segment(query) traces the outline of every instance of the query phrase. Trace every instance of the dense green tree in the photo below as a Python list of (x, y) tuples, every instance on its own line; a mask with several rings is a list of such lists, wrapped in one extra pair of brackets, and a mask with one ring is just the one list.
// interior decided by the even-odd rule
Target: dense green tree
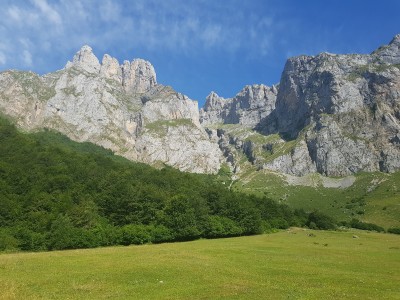
[(273, 229), (314, 224), (316, 228), (330, 229), (333, 221), (318, 213), (309, 215), (301, 211), (293, 211), (286, 206), (271, 200), (234, 192), (219, 183), (215, 176), (185, 173), (166, 166), (160, 170), (116, 156), (110, 151), (89, 143), (74, 143), (63, 135), (46, 130), (32, 134), (22, 134), (5, 119), (0, 119), (0, 250), (18, 249), (31, 251), (65, 249), (104, 246), (122, 244), (138, 244), (188, 240), (204, 237), (212, 238), (254, 234)]
[(307, 222), (307, 226), (308, 226), (312, 229), (319, 229), (328, 230), (335, 229), (336, 227), (336, 222), (330, 217), (318, 211), (313, 211), (315, 212), (310, 213)]

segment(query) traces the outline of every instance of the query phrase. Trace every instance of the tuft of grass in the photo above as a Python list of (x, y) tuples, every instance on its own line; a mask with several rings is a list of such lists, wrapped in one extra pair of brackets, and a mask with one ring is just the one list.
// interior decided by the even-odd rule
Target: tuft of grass
[(56, 93), (54, 88), (51, 88), (45, 85), (40, 76), (32, 72), (26, 71), (9, 70), (4, 72), (9, 74), (15, 81), (17, 83), (20, 85), (22, 94), (29, 99), (37, 99), (42, 102), (45, 102), (54, 96)]
[(246, 237), (167, 244), (91, 249), (44, 253), (21, 253), (0, 255), (0, 298), (5, 299), (219, 299), (262, 299), (266, 297), (270, 299), (396, 299), (400, 293), (399, 280), (400, 256), (399, 245), (400, 239), (399, 235), (372, 233), (352, 230), (347, 232), (313, 231), (293, 228), (293, 229), (272, 234)]
[(176, 119), (172, 120), (159, 120), (145, 125), (145, 128), (153, 133), (154, 133), (162, 137), (166, 135), (168, 130), (168, 127), (189, 126), (194, 126), (194, 125), (191, 119)]

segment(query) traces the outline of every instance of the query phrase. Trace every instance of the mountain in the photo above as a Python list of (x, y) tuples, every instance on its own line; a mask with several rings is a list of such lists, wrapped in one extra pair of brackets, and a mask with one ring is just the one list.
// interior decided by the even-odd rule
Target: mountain
[(277, 89), (275, 86), (269, 87), (262, 84), (260, 85), (253, 85), (244, 87), (234, 98), (226, 99), (218, 96), (215, 92), (211, 92), (209, 96), (206, 99), (205, 107), (200, 110), (200, 121), (205, 127), (208, 124), (217, 124), (222, 123), (227, 124), (240, 124), (247, 127), (253, 127), (260, 123), (260, 121), (264, 119), (275, 109), (275, 105), (277, 94)]
[(129, 159), (154, 165), (167, 164), (183, 171), (202, 173), (215, 173), (219, 170), (222, 157), (217, 145), (210, 141), (206, 132), (200, 125), (198, 106), (196, 102), (166, 86), (157, 83), (155, 70), (150, 63), (141, 59), (136, 59), (131, 62), (125, 60), (121, 66), (116, 59), (105, 54), (101, 64), (89, 46), (83, 46), (62, 70), (42, 76), (29, 72), (11, 70), (0, 73), (0, 112), (14, 120), (19, 127), (25, 130), (32, 131), (48, 128), (56, 130), (79, 142), (88, 141), (105, 147)]
[(247, 85), (234, 98), (224, 99), (213, 92), (207, 97), (205, 106), (199, 111), (196, 102), (166, 86), (157, 83), (155, 70), (151, 63), (141, 59), (120, 63), (106, 53), (100, 63), (89, 46), (82, 47), (64, 69), (42, 76), (29, 72), (11, 70), (0, 72), (0, 112), (12, 119), (22, 129), (32, 131), (48, 128), (56, 130), (79, 142), (88, 141), (97, 144), (129, 159), (155, 165), (169, 165), (184, 171), (200, 173), (216, 173), (220, 170), (229, 168), (236, 179), (246, 173), (260, 170), (298, 177), (318, 173), (324, 176), (347, 176), (361, 172), (394, 172), (400, 169), (400, 35), (396, 35), (390, 43), (367, 55), (353, 54), (343, 55), (324, 53), (314, 56), (304, 55), (288, 59), (285, 66), (279, 83), (270, 87), (262, 84)]
[(317, 173), (327, 176), (345, 176), (365, 171), (393, 172), (400, 169), (400, 35), (396, 35), (391, 42), (368, 55), (349, 54), (345, 55), (322, 53), (316, 56), (299, 56), (288, 59), (278, 85), (270, 87), (262, 85), (247, 86), (232, 99), (222, 99), (212, 92), (208, 97), (205, 105), (200, 114), (200, 120), (228, 158), (234, 169), (239, 169), (243, 163), (243, 154), (258, 170), (263, 169), (298, 176)]

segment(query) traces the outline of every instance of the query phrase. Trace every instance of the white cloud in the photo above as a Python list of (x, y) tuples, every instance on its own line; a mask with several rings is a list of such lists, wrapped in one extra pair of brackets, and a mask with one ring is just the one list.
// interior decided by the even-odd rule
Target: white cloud
[(210, 25), (212, 26), (207, 26), (201, 33), (201, 37), (204, 42), (206, 47), (211, 47), (219, 42), (219, 40), (222, 36), (222, 29), (220, 25)]
[(23, 57), (22, 57), (24, 62), (26, 66), (32, 66), (32, 55), (28, 50), (24, 50), (23, 53)]
[(9, 7), (7, 11), (9, 16), (11, 16), (9, 17), (15, 21), (19, 22), (21, 19), (21, 11), (18, 7), (14, 6), (10, 6), (12, 7)]
[(41, 12), (41, 13), (45, 15), (48, 20), (57, 25), (61, 25), (62, 21), (62, 20), (59, 13), (48, 4), (46, 0), (32, 0), (32, 2)]
[(122, 18), (121, 17), (121, 9), (117, 2), (108, 0), (104, 2), (99, 6), (99, 12), (102, 19), (103, 20), (107, 22), (112, 21), (117, 21)]
[(2, 65), (6, 64), (7, 60), (6, 55), (2, 52), (0, 52), (0, 65)]
[[(251, 5), (235, 0), (227, 2), (207, 0), (198, 1), (192, 0), (137, 0), (133, 1), (113, 0), (32, 0), (28, 1), (14, 0), (0, 11), (0, 32), (3, 43), (9, 44), (9, 49), (2, 52), (9, 58), (11, 54), (24, 59), (19, 62), (14, 60), (18, 67), (30, 66), (33, 57), (36, 64), (49, 65), (49, 60), (58, 56), (65, 60), (65, 55), (71, 55), (84, 44), (88, 44), (101, 54), (108, 49), (114, 49), (116, 45), (125, 52), (134, 53), (138, 49), (164, 54), (167, 52), (180, 55), (193, 56), (203, 52), (221, 51), (231, 55), (240, 50), (244, 53), (251, 53), (253, 57), (265, 55), (276, 38), (273, 15), (257, 14)], [(236, 9), (239, 4), (244, 9)], [(134, 57), (125, 57), (122, 59), (131, 59)], [(13, 63), (8, 58), (6, 62)], [(24, 43), (17, 41), (29, 41)]]

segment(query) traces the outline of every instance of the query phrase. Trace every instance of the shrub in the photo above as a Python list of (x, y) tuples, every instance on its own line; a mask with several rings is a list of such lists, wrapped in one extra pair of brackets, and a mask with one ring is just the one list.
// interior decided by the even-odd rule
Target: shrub
[(42, 251), (47, 249), (46, 235), (44, 234), (38, 233), (29, 229), (29, 228), (24, 227), (20, 227), (15, 230), (15, 234), (14, 235), (17, 240), (18, 238), (18, 243), (19, 249), (29, 251)]
[(18, 241), (11, 233), (4, 229), (0, 228), (0, 251), (5, 251), (18, 249)]
[(372, 223), (366, 223), (362, 222), (357, 219), (352, 219), (352, 220), (349, 225), (350, 225), (350, 227), (362, 230), (367, 230), (372, 231), (383, 232), (385, 231), (384, 228)]
[(228, 237), (241, 235), (242, 233), (242, 229), (232, 220), (226, 217), (218, 216), (210, 216), (209, 215), (208, 220), (206, 227), (205, 236), (209, 238)]
[[(329, 216), (317, 211), (313, 211), (315, 212), (310, 213), (306, 224), (308, 227), (314, 229), (331, 230), (336, 228), (336, 223), (334, 219)], [(314, 228), (311, 227), (316, 227)]]
[(396, 234), (400, 234), (400, 228), (390, 228), (386, 231), (389, 233)]
[(150, 243), (152, 239), (149, 228), (146, 227), (148, 226), (142, 225), (137, 225), (129, 224), (131, 225), (126, 225), (121, 228), (122, 235), (121, 239), (121, 243), (124, 245), (139, 244), (143, 244)]

